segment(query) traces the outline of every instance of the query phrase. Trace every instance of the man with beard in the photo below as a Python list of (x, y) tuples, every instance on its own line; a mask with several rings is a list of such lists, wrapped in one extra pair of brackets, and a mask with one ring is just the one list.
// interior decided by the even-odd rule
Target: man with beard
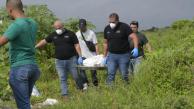
[(35, 83), (38, 79), (40, 75), (40, 72), (35, 60), (35, 45), (37, 30), (37, 24), (33, 19), (29, 18), (26, 17), (23, 10), (23, 5), (21, 1), (22, 0), (7, 0), (6, 3), (6, 9), (9, 15), (14, 21), (9, 27), (0, 39), (0, 46), (2, 46), (7, 43), (9, 42), (9, 55), (11, 66), (10, 76), (9, 81), (11, 87), (16, 101), (17, 107), (20, 109), (31, 109), (30, 104), (30, 99), (32, 91), (32, 89)]
[[(109, 84), (111, 85), (115, 78), (115, 75), (118, 67), (122, 75), (122, 79), (126, 81), (128, 84), (128, 76), (129, 58), (131, 53), (133, 57), (137, 57), (138, 55), (138, 42), (136, 34), (132, 32), (132, 31), (128, 25), (124, 23), (120, 22), (119, 23), (119, 18), (118, 14), (114, 13), (111, 13), (109, 17), (109, 25), (107, 25), (104, 31), (104, 63), (107, 63), (108, 73), (107, 82), (108, 86)], [(134, 48), (130, 54), (129, 51), (129, 43), (128, 38), (131, 38), (134, 44)]]

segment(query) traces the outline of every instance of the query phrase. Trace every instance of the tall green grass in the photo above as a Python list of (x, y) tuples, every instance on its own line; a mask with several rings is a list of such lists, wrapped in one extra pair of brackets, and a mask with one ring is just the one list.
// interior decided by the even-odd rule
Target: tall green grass
[[(131, 79), (130, 85), (126, 85), (121, 79), (119, 72), (117, 73), (116, 78), (115, 85), (112, 87), (108, 87), (105, 83), (106, 75), (105, 71), (98, 71), (99, 83), (99, 87), (94, 87), (91, 83), (89, 89), (85, 92), (80, 91), (75, 88), (75, 84), (70, 75), (68, 80), (70, 96), (68, 102), (64, 102), (60, 95), (60, 85), (57, 73), (54, 66), (54, 59), (47, 59), (46, 62), (41, 62), (39, 63), (42, 73), (40, 79), (37, 83), (37, 86), (42, 96), (37, 98), (32, 96), (32, 104), (36, 104), (42, 102), (47, 98), (53, 98), (59, 100), (59, 104), (53, 106), (43, 107), (46, 109), (62, 109), (66, 108), (71, 109), (131, 109), (192, 109), (194, 105), (193, 80), (193, 72), (192, 68), (194, 59), (194, 50), (193, 43), (194, 45), (193, 28), (183, 30), (179, 30), (167, 29), (151, 32), (146, 33), (154, 50), (152, 53), (146, 53), (147, 57), (146, 58), (140, 67), (140, 69)], [(102, 35), (98, 36), (100, 43), (100, 48), (102, 48)], [(91, 80), (89, 71), (88, 76), (90, 80)], [(9, 101), (7, 104), (9, 105)]]
[[(111, 87), (106, 86), (105, 82), (106, 76), (106, 72), (102, 71), (97, 72), (100, 79), (100, 86), (97, 88), (90, 85), (89, 91), (83, 92), (79, 91), (75, 89), (74, 82), (69, 78), (70, 101), (64, 103), (60, 96), (59, 81), (57, 78), (56, 72), (50, 72), (45, 71), (47, 76), (42, 76), (40, 80), (37, 84), (38, 88), (42, 91), (42, 101), (48, 97), (55, 98), (61, 101), (59, 105), (49, 107), (45, 107), (45, 109), (55, 109), (53, 108), (61, 109), (65, 108), (72, 109), (130, 109), (192, 109), (194, 104), (193, 95), (193, 74), (192, 67), (194, 59), (194, 50), (193, 43), (194, 45), (193, 28), (184, 30), (162, 29), (158, 31), (146, 33), (154, 50), (152, 53), (146, 53), (147, 57), (144, 61), (140, 68), (139, 72), (132, 77), (130, 85), (124, 84), (120, 77), (118, 72), (116, 78), (115, 86)], [(103, 39), (102, 35), (98, 36), (101, 44)], [(38, 102), (37, 98), (33, 98), (33, 103)], [(90, 78), (90, 74), (88, 71), (88, 75)]]
[[(58, 100), (59, 104), (53, 106), (43, 107), (40, 109), (65, 109), (63, 108), (72, 109), (194, 109), (194, 82), (193, 78), (194, 68), (194, 45), (194, 26), (180, 28), (178, 27), (183, 25), (176, 22), (176, 24), (171, 28), (166, 28), (160, 29), (156, 31), (150, 32), (145, 32), (153, 49), (153, 52), (149, 53), (146, 52), (146, 58), (140, 67), (139, 71), (134, 76), (130, 75), (130, 84), (126, 84), (121, 80), (120, 73), (117, 73), (115, 82), (114, 86), (110, 87), (106, 85), (105, 80), (107, 75), (107, 71), (98, 71), (99, 87), (94, 87), (91, 83), (88, 90), (83, 92), (76, 89), (75, 84), (70, 75), (68, 79), (69, 93), (69, 101), (64, 102), (60, 94), (60, 82), (57, 73), (55, 69), (54, 59), (50, 58), (53, 51), (51, 46), (41, 51), (38, 51), (37, 59), (42, 73), (40, 78), (37, 82), (36, 85), (39, 90), (41, 94), (41, 97), (32, 97), (31, 101), (33, 106), (34, 105), (42, 102), (48, 98), (53, 98)], [(2, 106), (15, 107), (15, 103), (12, 97), (11, 91), (8, 85), (8, 77), (9, 67), (7, 54), (0, 57), (0, 74), (0, 98), (5, 101), (0, 101), (0, 109)], [(100, 47), (101, 54), (103, 50), (103, 34), (98, 34), (99, 45)], [(41, 21), (42, 17), (38, 15), (38, 18), (35, 17), (38, 22), (44, 26), (44, 22)], [(0, 49), (1, 53), (7, 53), (7, 47)], [(45, 30), (46, 32), (42, 34), (40, 30), (38, 35), (45, 35), (51, 31)], [(91, 78), (90, 72), (87, 72), (90, 82)], [(37, 13), (31, 13), (31, 15), (37, 16)], [(0, 33), (4, 32), (5, 27), (0, 31)], [(52, 21), (46, 22), (45, 20), (46, 24), (50, 24)], [(35, 10), (40, 9), (35, 7), (34, 11)], [(51, 13), (47, 15), (52, 16)], [(44, 31), (43, 27), (40, 29)], [(31, 11), (28, 10), (30, 15)]]

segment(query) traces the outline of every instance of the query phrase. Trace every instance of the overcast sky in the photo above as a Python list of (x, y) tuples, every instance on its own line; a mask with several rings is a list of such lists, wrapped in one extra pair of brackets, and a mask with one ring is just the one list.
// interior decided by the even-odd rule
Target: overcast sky
[[(137, 20), (140, 22), (141, 28), (146, 29), (144, 28), (149, 28), (153, 26), (161, 27), (170, 25), (172, 22), (178, 19), (192, 19), (194, 16), (194, 0), (23, 0), (24, 5), (37, 4), (47, 4), (49, 9), (53, 11), (55, 15), (64, 20), (65, 20), (72, 17), (81, 18), (85, 18), (90, 21), (94, 23), (96, 25), (97, 29), (96, 31), (102, 31), (107, 23), (108, 21), (108, 15), (113, 12), (117, 12), (119, 15), (122, 22), (128, 23), (132, 20)], [(0, 5), (2, 8), (5, 4), (5, 0), (0, 0)]]

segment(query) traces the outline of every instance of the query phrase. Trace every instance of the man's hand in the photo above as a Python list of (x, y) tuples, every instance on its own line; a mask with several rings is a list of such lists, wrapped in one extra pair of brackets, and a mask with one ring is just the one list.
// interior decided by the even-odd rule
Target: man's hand
[(81, 65), (83, 64), (83, 59), (84, 58), (80, 57), (78, 59), (78, 64)]
[(47, 44), (46, 40), (44, 39), (40, 41), (35, 47), (36, 48), (41, 48)]
[(105, 65), (107, 64), (107, 57), (108, 56), (104, 57), (102, 64)]
[(131, 53), (133, 57), (137, 57), (138, 55), (138, 39), (136, 34), (135, 33), (131, 33), (133, 34), (129, 34), (131, 35), (129, 36), (132, 40), (134, 44), (134, 48)]
[(137, 57), (138, 55), (138, 48), (134, 48), (131, 53), (133, 57)]
[(2, 36), (1, 38), (0, 36), (0, 47), (6, 44), (7, 42), (8, 44), (8, 39), (6, 37)]

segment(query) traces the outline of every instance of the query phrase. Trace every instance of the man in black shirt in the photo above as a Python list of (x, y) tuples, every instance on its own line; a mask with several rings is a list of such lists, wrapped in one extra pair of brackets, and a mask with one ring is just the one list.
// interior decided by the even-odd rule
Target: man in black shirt
[[(140, 24), (136, 21), (132, 21), (130, 24), (130, 28), (131, 28), (133, 32), (137, 34), (138, 42), (138, 49), (139, 53), (137, 57), (133, 57), (129, 58), (131, 59), (130, 63), (131, 63), (129, 66), (129, 72), (137, 72), (138, 68), (138, 67), (140, 64), (143, 58), (145, 57), (144, 52), (145, 51), (144, 48), (146, 47), (149, 52), (151, 52), (151, 47), (146, 36), (142, 33), (138, 31), (139, 25)], [(134, 48), (132, 40), (128, 40), (130, 41), (130, 50), (132, 50)]]
[(74, 33), (62, 27), (64, 27), (64, 26), (62, 22), (58, 20), (54, 23), (54, 27), (56, 31), (52, 33), (46, 38), (39, 42), (36, 46), (36, 48), (38, 48), (42, 47), (48, 43), (53, 43), (55, 47), (55, 48), (56, 68), (59, 76), (60, 77), (62, 94), (62, 95), (66, 101), (68, 93), (67, 90), (67, 83), (68, 71), (71, 73), (77, 85), (80, 84), (79, 82), (77, 69), (75, 67), (77, 63), (77, 59), (76, 57), (78, 52), (79, 56), (78, 63), (82, 65), (83, 61), (81, 57), (81, 52), (77, 37), (76, 36)]
[[(123, 79), (126, 81), (128, 81), (128, 74), (129, 58), (131, 53), (135, 57), (138, 56), (138, 42), (136, 34), (134, 34), (128, 25), (124, 23), (120, 22), (119, 23), (119, 18), (118, 14), (114, 13), (112, 13), (109, 17), (109, 23), (111, 23), (107, 26), (106, 27), (104, 31), (104, 60), (105, 64), (107, 60), (108, 73), (107, 82), (109, 84), (110, 84), (114, 81), (116, 72), (117, 69), (119, 68), (122, 74)], [(133, 40), (135, 48), (134, 46), (134, 48), (130, 54), (129, 49), (129, 43), (128, 38), (130, 38)]]

